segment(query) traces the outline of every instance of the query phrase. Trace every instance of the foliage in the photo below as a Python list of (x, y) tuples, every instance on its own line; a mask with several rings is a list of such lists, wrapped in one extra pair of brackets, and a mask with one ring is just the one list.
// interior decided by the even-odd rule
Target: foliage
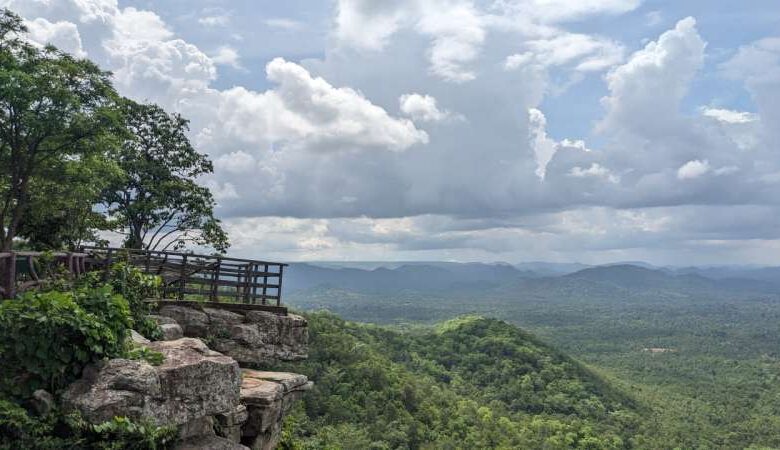
[(99, 202), (100, 195), (110, 179), (114, 179), (120, 175), (119, 169), (113, 161), (100, 154), (85, 156), (76, 160), (69, 160), (62, 163), (62, 171), (58, 177), (35, 178), (32, 183), (28, 207), (19, 225), (18, 235), (26, 239), (31, 249), (38, 250), (58, 250), (68, 248), (77, 248), (85, 242), (102, 242), (96, 231), (109, 229), (109, 225), (104, 214), (92, 207)]
[(76, 415), (63, 415), (56, 412), (45, 417), (36, 417), (31, 415), (23, 408), (17, 404), (0, 398), (0, 450), (31, 449), (49, 450), (68, 449), (101, 450), (162, 450), (169, 447), (177, 435), (175, 427), (160, 427), (147, 423), (137, 423), (122, 417), (116, 417), (111, 421), (96, 425), (89, 424)]
[(35, 202), (41, 195), (36, 190), (53, 183), (67, 184), (68, 168), (72, 163), (99, 153), (112, 146), (117, 135), (118, 111), (115, 106), (117, 97), (108, 74), (89, 61), (75, 58), (52, 47), (38, 48), (19, 37), (27, 31), (20, 18), (3, 8), (0, 23), (0, 250), (10, 250), (13, 241), (28, 216), (40, 219), (40, 207), (46, 207), (45, 202)]
[(213, 172), (212, 163), (192, 147), (186, 135), (189, 123), (177, 114), (169, 114), (154, 104), (138, 104), (126, 99), (123, 108), (128, 134), (117, 154), (116, 159), (124, 174), (105, 189), (103, 198), (111, 216), (115, 218), (120, 229), (127, 231), (126, 247), (135, 248), (160, 249), (178, 249), (189, 243), (200, 245), (210, 245), (221, 253), (229, 246), (227, 236), (213, 213), (215, 202), (208, 189), (198, 185), (195, 181), (196, 177)]
[(154, 366), (160, 366), (164, 361), (164, 355), (161, 353), (150, 349), (147, 347), (142, 346), (136, 347), (128, 351), (127, 356), (128, 359), (137, 360), (143, 360)]
[[(697, 449), (780, 448), (780, 408), (776, 405), (780, 394), (780, 320), (780, 295), (767, 289), (765, 283), (734, 283), (737, 287), (723, 288), (700, 278), (678, 278), (664, 285), (660, 279), (634, 288), (635, 280), (615, 280), (592, 282), (579, 277), (536, 279), (472, 290), (461, 287), (451, 291), (404, 291), (371, 293), (328, 289), (315, 289), (286, 296), (288, 303), (307, 308), (328, 308), (350, 319), (391, 323), (414, 334), (419, 326), (410, 322), (434, 323), (456, 315), (475, 312), (499, 317), (530, 331), (570, 355), (588, 364), (609, 385), (630, 392), (642, 406), (639, 410), (641, 421), (626, 425), (630, 435), (628, 446), (645, 449), (668, 448)], [(455, 355), (456, 369), (473, 358)], [(483, 384), (476, 392), (493, 396), (492, 389)], [(486, 361), (494, 367), (496, 377), (502, 375), (502, 365)], [(664, 353), (651, 353), (648, 348), (670, 349)], [(537, 405), (555, 404), (541, 398)], [(614, 420), (623, 415), (609, 414)], [(519, 397), (521, 404), (530, 405)]]
[(103, 272), (95, 272), (87, 274), (80, 282), (81, 285), (96, 288), (107, 282), (112, 288), (114, 292), (125, 298), (128, 302), (133, 323), (132, 327), (144, 336), (152, 340), (158, 340), (162, 338), (162, 332), (156, 322), (148, 317), (151, 312), (152, 307), (147, 300), (160, 298), (161, 293), (162, 281), (159, 277), (146, 274), (138, 268), (124, 262), (113, 265), (107, 274)]
[(302, 372), (316, 381), (314, 390), (304, 397), (303, 404), (286, 419), (283, 448), (298, 449), (333, 448), (345, 449), (444, 448), (574, 448), (615, 449), (628, 447), (632, 431), (640, 416), (634, 400), (607, 385), (583, 367), (508, 324), (481, 318), (468, 318), (448, 324), (440, 330), (401, 333), (383, 328), (346, 322), (326, 313), (308, 314), (311, 337), (309, 358), (306, 362), (283, 365), (282, 369)]
[(121, 356), (125, 350), (125, 340), (131, 321), (127, 302), (119, 295), (114, 295), (108, 287), (70, 292), (51, 291), (43, 293), (28, 293), (17, 299), (0, 302), (0, 368), (3, 376), (0, 380), (0, 391), (17, 398), (24, 398), (37, 389), (56, 391), (78, 378), (86, 365), (104, 358)]

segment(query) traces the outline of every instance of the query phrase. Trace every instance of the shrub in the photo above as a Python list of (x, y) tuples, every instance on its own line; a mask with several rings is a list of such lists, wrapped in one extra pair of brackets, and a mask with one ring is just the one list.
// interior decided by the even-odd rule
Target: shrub
[(131, 421), (123, 417), (117, 417), (110, 421), (97, 425), (88, 424), (77, 414), (65, 416), (56, 413), (43, 417), (32, 417), (25, 409), (10, 401), (0, 398), (0, 450), (33, 449), (49, 449), (128, 450), (162, 450), (175, 440), (177, 428), (170, 426), (161, 427), (148, 423)]
[(141, 334), (151, 340), (158, 340), (162, 338), (162, 333), (157, 323), (148, 317), (151, 312), (151, 306), (146, 300), (160, 297), (162, 283), (159, 277), (145, 274), (141, 270), (126, 263), (119, 263), (112, 266), (107, 281), (103, 281), (106, 273), (94, 272), (86, 275), (79, 285), (95, 288), (107, 284), (111, 286), (114, 292), (123, 296), (128, 302), (133, 322), (133, 328)]
[(131, 324), (127, 302), (121, 296), (112, 294), (108, 287), (94, 289), (81, 289), (75, 293), (57, 291), (28, 293), (15, 300), (8, 300), (0, 303), (0, 374), (0, 391), (17, 398), (24, 398), (37, 389), (46, 389), (55, 392), (78, 378), (86, 365), (104, 358), (122, 356), (125, 350), (125, 337)]

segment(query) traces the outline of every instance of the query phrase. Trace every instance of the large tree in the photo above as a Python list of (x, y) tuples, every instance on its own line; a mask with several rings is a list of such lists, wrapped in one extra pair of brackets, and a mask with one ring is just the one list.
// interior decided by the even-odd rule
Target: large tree
[(104, 193), (104, 199), (109, 215), (116, 223), (119, 230), (126, 234), (125, 245), (130, 248), (161, 250), (182, 248), (189, 243), (211, 247), (223, 253), (229, 245), (227, 236), (213, 213), (215, 202), (209, 190), (197, 184), (196, 179), (213, 171), (213, 165), (206, 156), (197, 152), (187, 138), (188, 122), (177, 114), (169, 114), (158, 106), (151, 104), (139, 104), (126, 99), (123, 109), (126, 126), (128, 133), (115, 158), (123, 173)]
[(57, 185), (68, 187), (74, 163), (87, 160), (111, 148), (119, 132), (119, 112), (116, 106), (118, 98), (112, 86), (109, 73), (102, 71), (88, 60), (77, 59), (50, 46), (41, 48), (27, 42), (23, 37), (26, 30), (20, 18), (4, 8), (0, 13), (0, 251), (10, 250), (21, 226), (35, 222), (29, 215), (42, 211), (35, 206), (36, 187)]

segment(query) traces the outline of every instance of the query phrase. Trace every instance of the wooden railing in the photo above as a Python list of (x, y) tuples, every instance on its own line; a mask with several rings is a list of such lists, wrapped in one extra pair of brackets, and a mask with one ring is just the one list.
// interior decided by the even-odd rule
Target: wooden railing
[(161, 251), (92, 247), (82, 247), (80, 251), (89, 255), (86, 262), (87, 270), (106, 270), (115, 262), (126, 261), (147, 273), (160, 276), (163, 281), (163, 298), (171, 300), (195, 300), (213, 302), (225, 302), (261, 305), (281, 306), (283, 272), (287, 264), (272, 262), (207, 255)]
[(55, 270), (62, 271), (72, 276), (76, 277), (86, 272), (86, 264), (89, 254), (78, 252), (6, 252), (0, 253), (0, 298), (13, 298), (18, 293), (39, 286), (47, 279), (47, 273), (39, 273), (40, 270)]

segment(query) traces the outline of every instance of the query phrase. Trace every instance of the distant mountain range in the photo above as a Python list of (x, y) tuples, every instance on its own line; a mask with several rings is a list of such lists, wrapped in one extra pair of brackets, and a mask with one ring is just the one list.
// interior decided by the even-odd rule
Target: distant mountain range
[(461, 291), (482, 290), (503, 287), (537, 287), (548, 284), (558, 286), (573, 285), (584, 282), (591, 288), (612, 287), (633, 290), (656, 290), (660, 289), (677, 291), (702, 290), (745, 290), (761, 292), (780, 292), (780, 268), (718, 267), (657, 268), (646, 263), (631, 263), (604, 265), (595, 267), (577, 263), (563, 264), (536, 262), (511, 265), (504, 263), (492, 263), (411, 262), (378, 266), (374, 263), (352, 263), (352, 267), (344, 267), (336, 263), (294, 263), (285, 271), (284, 286), (286, 292), (323, 287), (365, 292), (434, 291)]

